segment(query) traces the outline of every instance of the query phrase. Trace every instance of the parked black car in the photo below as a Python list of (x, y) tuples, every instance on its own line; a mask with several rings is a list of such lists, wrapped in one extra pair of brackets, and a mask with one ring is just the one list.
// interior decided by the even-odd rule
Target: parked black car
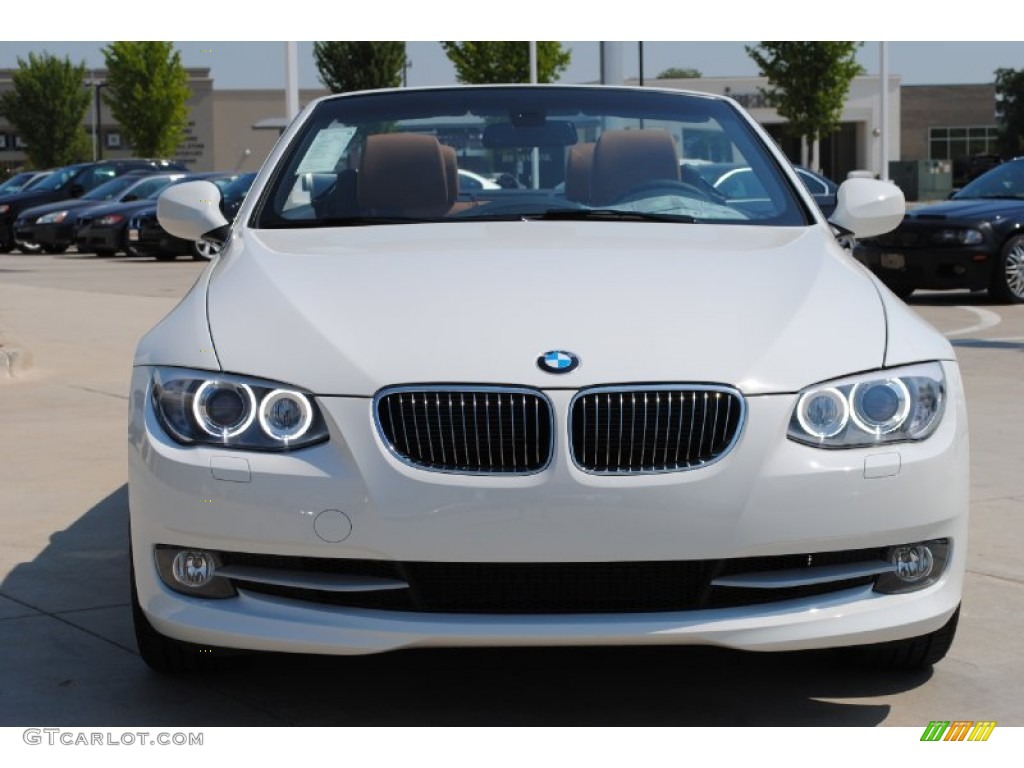
[(859, 241), (854, 252), (894, 293), (905, 298), (916, 289), (956, 289), (987, 290), (996, 300), (1008, 303), (1024, 303), (1024, 158), (1018, 158), (991, 169), (954, 194), (950, 200), (909, 211), (899, 227), (886, 235)]
[[(194, 260), (209, 260), (220, 251), (220, 246), (212, 242), (204, 241), (193, 242), (173, 237), (160, 226), (156, 216), (156, 204), (135, 212), (129, 223), (128, 236), (130, 253), (141, 256), (153, 256), (159, 261), (172, 260), (181, 255), (190, 254)], [(229, 222), (233, 221), (244, 199), (256, 176), (256, 173), (246, 173), (231, 179), (210, 179), (220, 188), (222, 198), (220, 206), (222, 213)]]
[[(16, 245), (13, 229), (14, 222), (21, 211), (47, 203), (79, 197), (106, 181), (135, 169), (150, 169), (155, 171), (186, 170), (183, 166), (164, 160), (126, 158), (92, 163), (81, 163), (58, 169), (48, 177), (29, 189), (9, 195), (0, 196), (0, 253), (10, 252)], [(25, 247), (25, 252), (32, 252), (32, 247)]]
[(53, 171), (26, 171), (15, 174), (0, 184), (0, 196), (8, 195), (23, 191), (29, 188), (49, 175)]
[(173, 181), (154, 190), (145, 198), (131, 202), (110, 203), (81, 212), (76, 218), (75, 227), (76, 232), (75, 243), (79, 252), (90, 252), (105, 256), (112, 255), (119, 251), (127, 252), (128, 246), (126, 231), (129, 221), (137, 212), (156, 206), (156, 200), (166, 187), (179, 182), (205, 179), (217, 184), (223, 179), (233, 179), (235, 175), (212, 172), (183, 175)]
[(110, 180), (104, 183), (76, 199), (66, 200), (26, 209), (21, 212), (15, 222), (13, 228), (15, 240), (20, 245), (36, 245), (49, 254), (62, 253), (75, 242), (77, 217), (89, 210), (114, 203), (140, 200), (160, 191), (173, 181), (185, 177), (183, 172), (153, 173), (148, 170), (136, 170)]
[[(750, 166), (733, 163), (712, 163), (690, 164), (683, 163), (684, 175), (687, 169), (691, 169), (718, 194), (729, 200), (764, 197), (768, 195)], [(838, 185), (830, 179), (801, 166), (795, 166), (796, 173), (827, 218), (836, 209), (836, 197)]]

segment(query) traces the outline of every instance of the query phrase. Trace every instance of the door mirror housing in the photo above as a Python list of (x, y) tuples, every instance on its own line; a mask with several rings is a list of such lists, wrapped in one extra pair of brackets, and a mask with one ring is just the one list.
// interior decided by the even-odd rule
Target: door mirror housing
[(208, 181), (200, 180), (173, 185), (160, 195), (157, 202), (157, 217), (160, 224), (171, 235), (185, 240), (194, 241), (205, 239), (220, 243), (225, 241), (230, 225), (220, 210), (221, 195), (217, 186)]
[(873, 237), (893, 230), (899, 225), (905, 213), (906, 205), (903, 193), (898, 186), (892, 183), (873, 179), (851, 178), (843, 182), (838, 188), (836, 208), (829, 218), (829, 222), (857, 238)]

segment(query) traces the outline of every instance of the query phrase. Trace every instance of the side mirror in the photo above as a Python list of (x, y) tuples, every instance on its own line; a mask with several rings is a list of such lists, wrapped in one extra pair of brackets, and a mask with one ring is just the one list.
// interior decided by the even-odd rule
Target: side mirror
[(70, 187), (69, 191), (71, 198), (76, 198), (80, 197), (84, 194), (86, 190), (81, 184), (75, 183)]
[(220, 210), (221, 197), (220, 190), (209, 181), (201, 180), (173, 185), (161, 194), (157, 202), (157, 217), (160, 224), (171, 235), (185, 240), (194, 241), (206, 239), (221, 243), (225, 240), (230, 226)]
[(137, 195), (133, 194), (127, 194), (122, 198), (122, 202), (131, 202), (135, 201), (139, 199)]
[(849, 178), (840, 185), (837, 192), (837, 205), (828, 221), (858, 238), (872, 237), (891, 231), (897, 227), (905, 214), (906, 206), (904, 195), (898, 186), (892, 183), (873, 179), (857, 178)]

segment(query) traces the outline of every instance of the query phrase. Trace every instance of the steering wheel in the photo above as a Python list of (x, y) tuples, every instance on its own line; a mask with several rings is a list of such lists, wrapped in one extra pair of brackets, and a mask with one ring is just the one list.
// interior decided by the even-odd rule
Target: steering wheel
[(472, 218), (478, 216), (529, 215), (538, 215), (546, 213), (552, 209), (565, 210), (575, 210), (585, 207), (577, 204), (566, 205), (564, 200), (552, 200), (536, 201), (521, 198), (517, 200), (503, 201), (493, 201), (478, 205), (455, 214), (448, 218)]
[(671, 179), (653, 179), (638, 184), (628, 190), (617, 199), (618, 203), (630, 202), (647, 197), (662, 195), (680, 195), (725, 205), (727, 201), (725, 197), (711, 187), (703, 187), (689, 182)]

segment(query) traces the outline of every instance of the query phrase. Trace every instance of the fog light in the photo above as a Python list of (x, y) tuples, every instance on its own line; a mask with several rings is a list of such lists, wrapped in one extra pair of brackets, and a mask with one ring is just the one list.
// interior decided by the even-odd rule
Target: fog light
[(933, 570), (934, 558), (930, 549), (924, 545), (916, 545), (916, 546), (900, 547), (894, 550), (891, 557), (896, 570), (896, 576), (903, 581), (910, 583), (917, 582), (930, 576)]
[(213, 578), (215, 566), (212, 556), (206, 552), (190, 550), (186, 550), (177, 553), (172, 564), (172, 572), (176, 581), (182, 585), (191, 588), (199, 588), (207, 585)]
[(163, 583), (172, 590), (192, 597), (215, 598), (233, 597), (236, 593), (230, 579), (217, 575), (217, 570), (222, 562), (216, 552), (161, 545), (157, 545), (154, 552), (158, 572)]
[(949, 543), (947, 539), (942, 539), (893, 547), (888, 552), (887, 558), (892, 566), (892, 570), (878, 576), (876, 580), (875, 591), (890, 594), (897, 594), (919, 590), (934, 584), (944, 571), (949, 556)]

